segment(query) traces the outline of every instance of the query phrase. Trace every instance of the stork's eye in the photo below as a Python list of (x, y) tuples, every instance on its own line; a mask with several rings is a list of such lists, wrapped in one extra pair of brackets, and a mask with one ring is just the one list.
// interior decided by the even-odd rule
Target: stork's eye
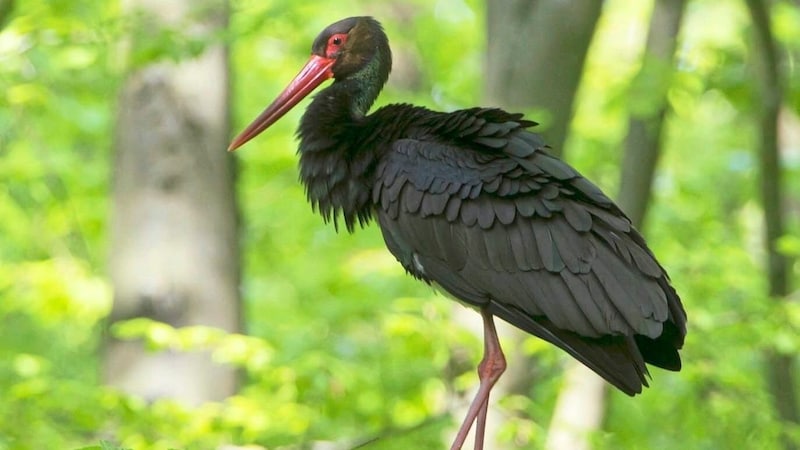
[(342, 48), (341, 48), (346, 42), (348, 34), (343, 33), (339, 33), (333, 35), (328, 38), (326, 52), (327, 57), (334, 57), (341, 52)]

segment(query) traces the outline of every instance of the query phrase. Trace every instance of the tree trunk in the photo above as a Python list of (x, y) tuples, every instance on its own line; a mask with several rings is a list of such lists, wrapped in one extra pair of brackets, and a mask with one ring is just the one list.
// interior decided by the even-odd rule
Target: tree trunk
[(625, 145), (618, 203), (637, 227), (642, 229), (652, 188), (652, 183), (660, 152), (661, 134), (664, 119), (668, 108), (667, 101), (667, 94), (672, 81), (673, 59), (685, 5), (684, 0), (656, 0), (651, 18), (643, 63), (631, 89), (631, 97), (647, 100), (636, 104), (636, 109), (632, 108)]
[[(233, 159), (225, 152), (229, 131), (229, 88), (226, 46), (213, 42), (199, 56), (176, 63), (156, 62), (135, 70), (124, 84), (119, 102), (114, 173), (112, 234), (110, 264), (115, 294), (111, 322), (145, 316), (175, 326), (206, 325), (232, 332), (240, 328), (239, 295), (239, 257)], [(222, 399), (236, 391), (236, 370), (213, 363), (208, 353), (147, 352), (139, 342), (124, 342), (110, 338), (105, 348), (105, 379), (110, 384), (148, 399), (164, 397), (175, 398), (189, 404)], [(131, 37), (131, 48), (156, 44), (145, 39), (159, 35), (159, 27), (180, 27), (183, 36), (211, 41), (227, 24), (227, 3), (223, 0), (201, 3), (185, 0), (160, 3), (143, 0), (131, 0), (126, 6), (131, 17), (141, 18), (142, 27)]]
[(599, 18), (603, 2), (594, 0), (571, 0), (561, 1), (539, 0), (488, 0), (487, 5), (487, 26), (486, 93), (488, 102), (508, 109), (523, 108), (537, 108), (537, 114), (532, 119), (542, 123), (541, 131), (555, 155), (561, 156), (572, 116), (574, 99), (582, 75), (585, 58)]
[[(765, 224), (765, 243), (767, 254), (767, 274), (769, 286), (769, 294), (776, 302), (786, 301), (790, 291), (789, 269), (791, 265), (789, 257), (777, 251), (777, 241), (784, 234), (785, 220), (783, 207), (782, 173), (780, 163), (778, 137), (778, 121), (783, 94), (783, 80), (781, 75), (777, 46), (772, 33), (767, 4), (761, 0), (747, 0), (754, 30), (754, 45), (753, 52), (755, 67), (757, 71), (760, 103), (758, 113), (760, 136), (759, 142), (760, 182)], [(794, 374), (794, 355), (778, 353), (770, 348), (766, 353), (768, 383), (779, 418), (783, 421), (795, 426), (800, 425), (800, 415), (797, 404), (796, 382)], [(798, 443), (786, 432), (783, 437), (784, 449), (799, 449)]]
[[(684, 0), (656, 0), (651, 18), (643, 62), (629, 94), (640, 101), (631, 110), (623, 160), (618, 204), (629, 216), (635, 226), (641, 229), (651, 194), (653, 178), (661, 148), (661, 132), (667, 109), (667, 91), (670, 86), (674, 55), (684, 7)], [(548, 436), (547, 449), (590, 449), (591, 435), (600, 428), (604, 417), (608, 386), (601, 378), (580, 363), (572, 362), (556, 406)]]

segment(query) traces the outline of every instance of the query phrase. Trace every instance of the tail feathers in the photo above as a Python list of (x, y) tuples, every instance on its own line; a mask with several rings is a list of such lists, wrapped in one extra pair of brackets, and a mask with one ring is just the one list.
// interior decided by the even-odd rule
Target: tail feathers
[(655, 338), (639, 335), (635, 336), (636, 343), (646, 362), (670, 371), (679, 371), (681, 367), (681, 360), (678, 352), (683, 346), (686, 333), (686, 313), (676, 292), (665, 277), (661, 277), (658, 281), (666, 295), (669, 309), (669, 318), (663, 325), (662, 333)]
[[(642, 392), (643, 386), (648, 386), (649, 373), (645, 364), (646, 359), (639, 347), (638, 339), (631, 336), (609, 336), (601, 338), (587, 338), (572, 332), (559, 329), (546, 319), (540, 318), (534, 319), (510, 307), (492, 302), (488, 309), (493, 314), (522, 329), (561, 348), (626, 394), (632, 396)], [(650, 339), (655, 345), (645, 348), (652, 351), (650, 356), (662, 354), (663, 349), (659, 342)], [(663, 362), (667, 365), (674, 365), (672, 358), (665, 358)], [(659, 361), (648, 361), (660, 367)], [(671, 352), (678, 353), (672, 347)], [(681, 363), (678, 357), (678, 368)]]
[(680, 371), (681, 367), (681, 360), (678, 351), (680, 347), (677, 343), (682, 342), (683, 336), (675, 325), (670, 322), (666, 322), (661, 335), (654, 339), (640, 335), (635, 335), (635, 342), (647, 363), (651, 364), (664, 369), (674, 371)]

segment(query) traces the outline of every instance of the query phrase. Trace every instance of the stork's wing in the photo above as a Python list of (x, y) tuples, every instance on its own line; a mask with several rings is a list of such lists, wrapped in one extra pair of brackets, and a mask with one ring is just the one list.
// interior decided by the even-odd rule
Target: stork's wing
[[(398, 140), (378, 166), (373, 198), (386, 245), (411, 274), (437, 285), (464, 302), (487, 309), (495, 315), (524, 330), (561, 347), (629, 395), (640, 392), (642, 384), (647, 385), (645, 362), (672, 370), (680, 370), (679, 350), (685, 334), (685, 312), (666, 274), (628, 219), (599, 189), (566, 164), (546, 153), (540, 137), (525, 130), (511, 116), (496, 124), (484, 117), (478, 125), (461, 126), (469, 129), (448, 142), (428, 137)], [(472, 113), (480, 119), (480, 110)]]

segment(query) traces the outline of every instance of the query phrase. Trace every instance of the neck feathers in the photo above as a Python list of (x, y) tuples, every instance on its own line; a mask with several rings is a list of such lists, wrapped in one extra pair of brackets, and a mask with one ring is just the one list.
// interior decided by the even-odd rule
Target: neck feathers
[(362, 99), (347, 88), (351, 81), (336, 82), (315, 97), (302, 119), (298, 134), (300, 138), (300, 179), (305, 187), (308, 200), (327, 222), (332, 220), (338, 229), (338, 217), (343, 217), (347, 231), (353, 232), (356, 224), (363, 226), (370, 222), (372, 207), (370, 198), (375, 167), (380, 153), (379, 145), (370, 144), (369, 120), (364, 114), (374, 100), (361, 93)]
[(300, 178), (306, 189), (308, 200), (327, 222), (332, 220), (338, 229), (338, 216), (342, 216), (348, 231), (352, 232), (357, 224), (364, 226), (370, 221), (372, 212), (371, 195), (375, 168), (380, 157), (390, 143), (385, 134), (378, 131), (381, 122), (366, 115), (388, 78), (391, 65), (391, 56), (385, 34), (375, 40), (376, 47), (370, 58), (358, 71), (337, 79), (333, 84), (317, 94), (303, 116), (298, 132), (300, 140)]

